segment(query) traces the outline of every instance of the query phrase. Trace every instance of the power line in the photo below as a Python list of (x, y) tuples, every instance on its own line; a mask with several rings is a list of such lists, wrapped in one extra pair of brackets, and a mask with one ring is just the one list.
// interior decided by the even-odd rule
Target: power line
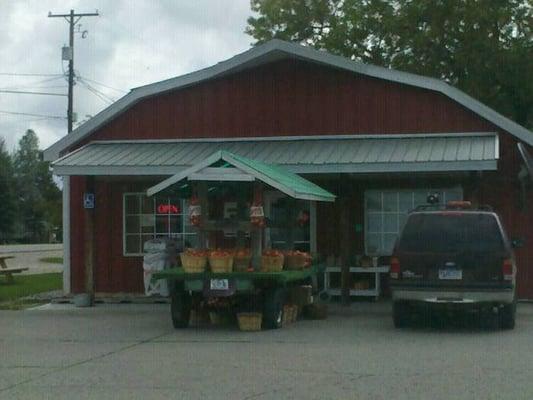
[(108, 105), (113, 103), (113, 101), (105, 96), (94, 88), (86, 83), (87, 82), (80, 81), (85, 88), (97, 97)]
[(16, 124), (19, 125), (24, 124), (28, 122), (40, 121), (44, 121), (47, 123), (49, 123), (53, 121), (61, 121), (58, 119), (52, 119), (45, 117), (34, 117), (18, 116), (2, 115), (0, 112), (0, 119), (7, 117), (15, 117), (8, 122), (5, 120), (2, 122), (7, 123), (10, 125)]
[(102, 92), (95, 88), (87, 82), (82, 79), (78, 79), (78, 81), (82, 83), (87, 89), (98, 95), (103, 97), (104, 98), (109, 102), (113, 103), (115, 100), (115, 99)]
[(85, 84), (89, 86), (92, 89), (107, 99), (111, 102), (115, 102), (116, 100), (116, 99), (108, 95), (104, 92), (85, 82)]
[(64, 84), (62, 85), (58, 85), (40, 86), (36, 86), (31, 88), (31, 90), (38, 89), (49, 89), (60, 88), (64, 89), (68, 88), (68, 85)]
[(65, 119), (61, 120), (57, 119), (52, 119), (44, 117), (20, 117), (22, 118), (11, 120), (13, 121), (9, 121), (9, 125), (26, 127), (27, 129), (29, 123), (40, 121), (44, 121), (44, 123), (49, 124), (53, 123), (62, 124), (64, 123)]
[(106, 88), (114, 90), (119, 92), (126, 93), (129, 91), (121, 89), (120, 89), (113, 87), (112, 87), (89, 78), (78, 76), (78, 79), (82, 79), (88, 81)]
[(42, 92), (25, 91), (5, 90), (0, 90), (0, 93), (20, 94), (42, 95), (58, 96), (62, 96), (66, 97), (69, 95), (65, 94), (56, 93)]
[(88, 85), (88, 87), (91, 91), (92, 90), (104, 98), (111, 104), (115, 102), (115, 99), (105, 94), (104, 92), (100, 91), (92, 86), (90, 85)]
[(0, 88), (0, 90), (16, 89), (32, 87), (35, 85), (37, 85), (48, 82), (57, 80), (63, 78), (63, 76), (59, 76), (51, 78), (50, 78), (33, 82), (31, 83), (15, 85), (3, 87)]
[(4, 72), (0, 72), (0, 76), (44, 76), (62, 76), (62, 74), (49, 74), (31, 73), (16, 73)]
[(86, 86), (85, 87), (85, 88), (101, 100), (108, 105), (112, 103), (113, 102), (111, 102), (102, 96), (92, 89)]
[(66, 119), (66, 117), (57, 116), (53, 115), (38, 114), (32, 113), (27, 113), (8, 111), (4, 110), (0, 110), (0, 113), (3, 114), (26, 116), (41, 117), (49, 119)]

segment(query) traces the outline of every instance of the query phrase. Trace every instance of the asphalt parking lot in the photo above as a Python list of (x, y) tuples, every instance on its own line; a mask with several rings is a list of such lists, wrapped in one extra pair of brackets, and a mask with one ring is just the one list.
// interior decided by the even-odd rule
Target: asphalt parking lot
[(167, 305), (102, 305), (88, 310), (59, 305), (42, 310), (0, 311), (0, 399), (294, 399), (533, 399), (533, 304), (520, 304), (516, 329), (512, 331), (485, 330), (469, 327), (419, 327), (395, 331), (390, 319), (390, 302), (355, 304), (350, 309), (334, 307), (330, 319), (323, 321), (300, 321), (281, 330), (245, 333), (231, 327), (175, 330), (171, 327)]

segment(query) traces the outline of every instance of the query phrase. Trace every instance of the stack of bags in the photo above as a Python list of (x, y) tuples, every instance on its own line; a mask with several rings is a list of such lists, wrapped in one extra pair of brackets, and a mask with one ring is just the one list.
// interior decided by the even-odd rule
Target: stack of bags
[(177, 255), (177, 247), (176, 242), (168, 238), (162, 238), (158, 239), (153, 239), (145, 242), (143, 248), (144, 254), (143, 261), (144, 277), (145, 293), (147, 296), (156, 295), (160, 295), (165, 297), (169, 295), (168, 286), (166, 280), (160, 280), (153, 282), (151, 279), (154, 272), (175, 266)]

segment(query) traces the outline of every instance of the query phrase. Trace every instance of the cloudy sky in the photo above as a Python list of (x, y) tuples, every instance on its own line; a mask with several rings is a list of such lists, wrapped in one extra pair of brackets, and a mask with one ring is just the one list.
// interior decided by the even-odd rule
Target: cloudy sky
[[(88, 115), (94, 115), (115, 100), (124, 95), (130, 88), (191, 72), (226, 59), (250, 47), (252, 38), (244, 34), (247, 18), (251, 15), (249, 0), (76, 0), (0, 0), (0, 136), (6, 140), (8, 149), (12, 150), (25, 131), (30, 128), (37, 132), (42, 149), (47, 147), (67, 133), (66, 119), (53, 119), (40, 116), (66, 117), (67, 97), (1, 93), (7, 90), (67, 93), (67, 82), (62, 75), (68, 68), (67, 62), (61, 62), (61, 47), (68, 43), (68, 23), (62, 18), (47, 18), (48, 13), (68, 13), (70, 9), (80, 12), (93, 12), (97, 9), (101, 16), (80, 19), (80, 31), (88, 31), (87, 37), (83, 39), (80, 32), (75, 35), (75, 72), (83, 80), (75, 85), (74, 108), (80, 122)], [(36, 116), (14, 115), (5, 112), (36, 114)], [(46, 74), (43, 76), (22, 76), (13, 74)]]

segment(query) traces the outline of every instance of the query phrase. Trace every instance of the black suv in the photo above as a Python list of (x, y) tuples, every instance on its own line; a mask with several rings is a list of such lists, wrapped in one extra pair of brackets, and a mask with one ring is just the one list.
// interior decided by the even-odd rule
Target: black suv
[(391, 261), (390, 273), (393, 304), (393, 320), (395, 327), (404, 327), (408, 322), (412, 313), (419, 311), (422, 307), (436, 310), (443, 309), (448, 310), (458, 308), (476, 312), (487, 312), (498, 318), (500, 326), (505, 329), (513, 329), (515, 324), (516, 303), (515, 288), (516, 266), (512, 248), (498, 216), (488, 208), (480, 209), (472, 209), (469, 202), (450, 202), (446, 207), (432, 206), (423, 206), (410, 213), (397, 241)]

